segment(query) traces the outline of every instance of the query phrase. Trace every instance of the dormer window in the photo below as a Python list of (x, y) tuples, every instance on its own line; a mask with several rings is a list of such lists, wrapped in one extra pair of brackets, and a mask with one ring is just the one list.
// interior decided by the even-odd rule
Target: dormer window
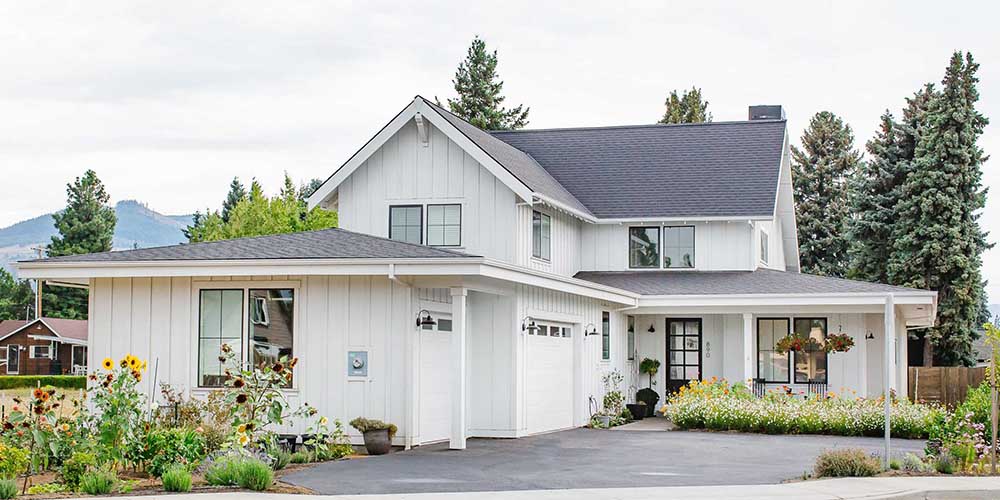
[(694, 227), (692, 226), (663, 227), (663, 268), (693, 268), (695, 256)]
[(629, 267), (633, 269), (656, 269), (695, 268), (694, 239), (694, 226), (637, 226), (629, 228)]
[(660, 259), (660, 227), (631, 227), (629, 230), (629, 266), (632, 268), (658, 268)]

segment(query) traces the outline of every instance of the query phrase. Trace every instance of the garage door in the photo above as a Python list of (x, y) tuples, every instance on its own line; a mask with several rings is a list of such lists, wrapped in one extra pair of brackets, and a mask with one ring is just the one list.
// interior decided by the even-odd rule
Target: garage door
[(573, 340), (571, 336), (572, 329), (568, 325), (546, 324), (539, 324), (539, 331), (527, 334), (526, 357), (527, 428), (529, 433), (537, 433), (573, 427), (574, 390), (573, 385)]
[(439, 319), (436, 326), (423, 326), (420, 333), (419, 391), (418, 395), (419, 419), (419, 444), (441, 441), (449, 439), (451, 420), (450, 380), (449, 373), (451, 366), (449, 362), (452, 324), (450, 319)]

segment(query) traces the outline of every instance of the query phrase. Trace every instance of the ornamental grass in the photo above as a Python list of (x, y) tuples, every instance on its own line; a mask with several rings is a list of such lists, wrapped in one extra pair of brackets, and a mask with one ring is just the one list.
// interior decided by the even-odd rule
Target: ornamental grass
[[(669, 398), (661, 410), (680, 429), (700, 429), (777, 434), (825, 434), (849, 436), (883, 436), (884, 407), (882, 398), (845, 397), (832, 393), (822, 396), (817, 395), (807, 396), (791, 394), (781, 388), (770, 391), (762, 398), (757, 398), (741, 383), (731, 385), (724, 379), (693, 381)], [(935, 405), (916, 404), (904, 399), (891, 401), (891, 433), (894, 438), (926, 438), (931, 428), (947, 411)]]

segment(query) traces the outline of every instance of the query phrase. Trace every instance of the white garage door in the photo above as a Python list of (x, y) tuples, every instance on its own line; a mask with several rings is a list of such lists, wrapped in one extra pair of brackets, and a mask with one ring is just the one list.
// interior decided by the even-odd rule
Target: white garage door
[(572, 329), (567, 325), (539, 324), (539, 331), (527, 334), (526, 357), (527, 428), (529, 433), (537, 433), (573, 427), (574, 392), (573, 381), (574, 370)]
[(439, 319), (437, 325), (432, 327), (424, 326), (420, 333), (420, 356), (418, 405), (419, 409), (419, 444), (448, 440), (450, 436), (451, 413), (450, 386), (450, 346), (452, 325), (450, 319)]

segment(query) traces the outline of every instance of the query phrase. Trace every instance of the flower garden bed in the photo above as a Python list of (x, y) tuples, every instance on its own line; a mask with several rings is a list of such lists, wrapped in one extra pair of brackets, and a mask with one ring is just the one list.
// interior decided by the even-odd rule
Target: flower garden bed
[[(850, 436), (883, 436), (884, 409), (883, 400), (840, 396), (830, 393), (826, 397), (794, 395), (780, 389), (770, 391), (762, 398), (757, 398), (742, 384), (730, 384), (724, 380), (694, 381), (669, 398), (661, 410), (679, 429), (699, 429), (777, 434), (828, 434)], [(903, 438), (927, 438), (934, 424), (947, 412), (938, 406), (911, 403), (901, 400), (892, 402), (892, 436)]]

